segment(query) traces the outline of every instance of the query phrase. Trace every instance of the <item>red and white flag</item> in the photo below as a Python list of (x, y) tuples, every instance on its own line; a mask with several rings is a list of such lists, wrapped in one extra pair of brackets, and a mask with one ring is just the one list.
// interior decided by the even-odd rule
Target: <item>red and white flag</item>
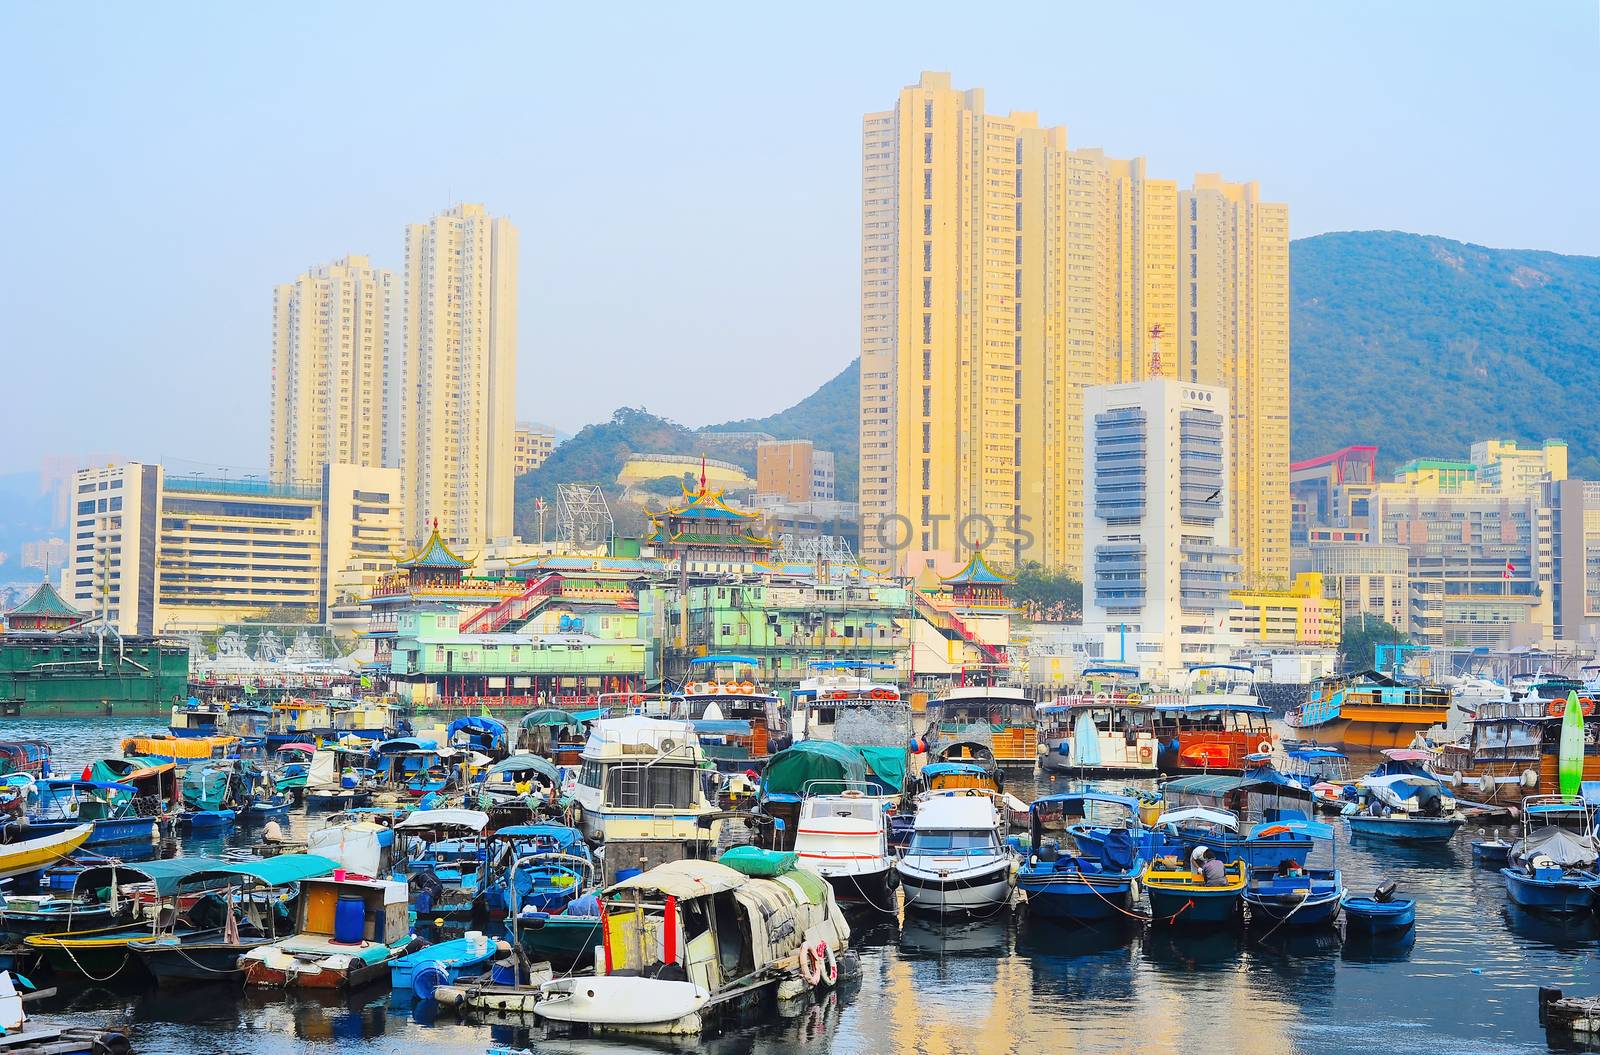
[(1508, 557), (1503, 573), (1503, 579), (1507, 580), (1511, 579), (1515, 569), (1512, 561)]

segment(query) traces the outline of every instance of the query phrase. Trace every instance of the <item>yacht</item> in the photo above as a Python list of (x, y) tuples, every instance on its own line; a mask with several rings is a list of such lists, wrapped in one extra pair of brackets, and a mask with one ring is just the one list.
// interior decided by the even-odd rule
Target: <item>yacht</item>
[(991, 795), (954, 794), (928, 799), (918, 807), (910, 846), (896, 865), (907, 909), (942, 914), (995, 910), (1009, 902), (1015, 860), (1001, 840), (1005, 823)]
[(848, 787), (838, 793), (807, 796), (801, 804), (794, 846), (801, 865), (828, 880), (840, 900), (862, 901), (874, 907), (887, 907), (896, 881), (889, 806), (871, 786)]

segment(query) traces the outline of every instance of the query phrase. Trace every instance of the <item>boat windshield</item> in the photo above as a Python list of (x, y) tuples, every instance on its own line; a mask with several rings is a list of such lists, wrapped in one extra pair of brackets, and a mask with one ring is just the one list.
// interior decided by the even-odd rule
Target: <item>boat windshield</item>
[(944, 830), (915, 832), (908, 853), (915, 854), (967, 854), (991, 851), (998, 852), (998, 840), (993, 830)]

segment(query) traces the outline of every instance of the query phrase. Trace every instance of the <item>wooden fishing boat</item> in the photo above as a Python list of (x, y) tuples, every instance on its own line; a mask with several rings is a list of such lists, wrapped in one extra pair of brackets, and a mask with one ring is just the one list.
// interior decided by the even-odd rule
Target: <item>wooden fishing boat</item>
[(329, 989), (355, 988), (387, 976), (391, 962), (416, 947), (408, 919), (408, 893), (406, 883), (342, 878), (320, 878), (303, 880), (294, 935), (252, 950), (239, 958), (247, 985), (259, 987)]
[[(1096, 792), (1076, 792), (1048, 796), (1035, 801), (1030, 808), (1030, 855), (1017, 874), (1017, 886), (1026, 896), (1029, 913), (1065, 920), (1092, 921), (1133, 917), (1135, 890), (1145, 862), (1139, 857), (1133, 833), (1140, 829), (1137, 799)], [(1071, 836), (1078, 824), (1099, 828), (1104, 837), (1088, 851)]]
[(139, 967), (129, 951), (130, 944), (165, 934), (202, 941), (223, 934), (220, 916), (214, 923), (206, 910), (200, 910), (201, 899), (192, 896), (186, 901), (179, 896), (181, 881), (197, 872), (226, 864), (219, 859), (198, 857), (140, 862), (118, 862), (86, 868), (76, 877), (74, 892), (78, 894), (107, 887), (115, 904), (132, 897), (140, 901), (134, 921), (118, 929), (91, 933), (60, 932), (30, 935), (23, 942), (63, 977), (83, 977), (96, 982), (107, 981)]
[(268, 859), (235, 862), (197, 871), (180, 880), (178, 890), (224, 891), (229, 919), (220, 935), (160, 934), (129, 944), (128, 950), (160, 986), (238, 979), (242, 972), (241, 956), (282, 938), (292, 923), (277, 910), (283, 903), (269, 894), (275, 889), (288, 889), (307, 879), (333, 874), (337, 862), (320, 856), (304, 854), (282, 854)]
[(1240, 918), (1247, 879), (1247, 866), (1240, 860), (1225, 866), (1225, 883), (1213, 886), (1207, 885), (1202, 876), (1174, 857), (1164, 857), (1149, 863), (1142, 877), (1154, 923), (1181, 926), (1212, 926), (1232, 923)]

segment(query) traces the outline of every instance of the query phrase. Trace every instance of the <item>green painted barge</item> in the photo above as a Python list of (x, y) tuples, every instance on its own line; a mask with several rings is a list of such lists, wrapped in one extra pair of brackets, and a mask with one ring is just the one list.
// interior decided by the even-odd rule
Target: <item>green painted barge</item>
[(0, 717), (82, 717), (97, 716), (164, 717), (187, 696), (189, 655), (187, 643), (154, 637), (68, 633), (0, 633)]

